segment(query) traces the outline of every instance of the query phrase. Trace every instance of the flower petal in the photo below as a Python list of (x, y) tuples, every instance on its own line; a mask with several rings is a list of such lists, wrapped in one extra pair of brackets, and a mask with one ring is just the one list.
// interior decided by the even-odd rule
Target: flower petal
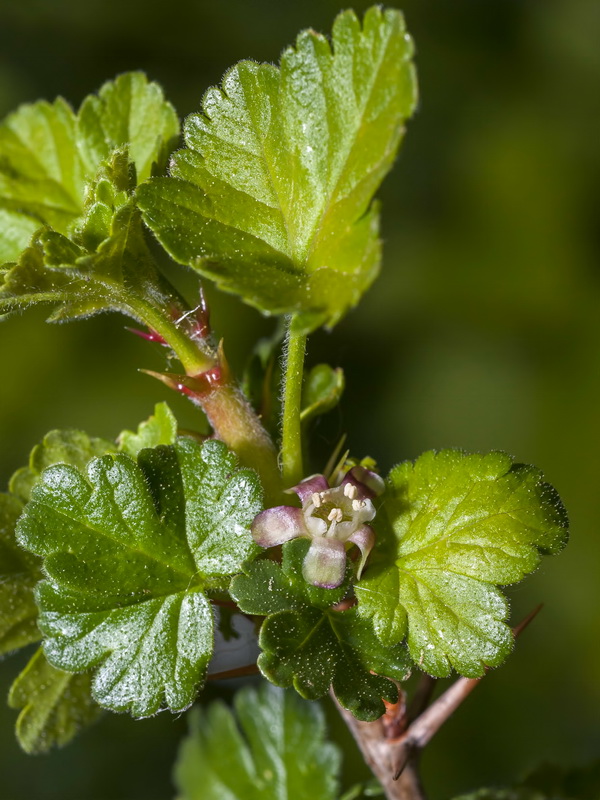
[(357, 576), (359, 580), (366, 561), (375, 542), (375, 535), (373, 529), (370, 527), (365, 525), (360, 528), (351, 535), (347, 540), (358, 546), (361, 551), (361, 556), (357, 572)]
[(320, 537), (313, 540), (303, 562), (303, 576), (308, 583), (324, 588), (336, 588), (343, 582), (345, 574), (346, 552), (344, 544), (338, 540)]
[(355, 466), (347, 473), (342, 482), (341, 487), (348, 483), (355, 486), (357, 490), (357, 499), (361, 500), (368, 499), (372, 499), (382, 494), (385, 489), (385, 482), (378, 474), (361, 466)]
[(304, 517), (301, 509), (288, 506), (280, 506), (267, 509), (256, 516), (251, 526), (251, 532), (255, 542), (260, 546), (265, 548), (279, 545), (294, 538), (309, 535), (304, 522)]
[(325, 477), (321, 474), (316, 474), (305, 479), (297, 485), (285, 491), (290, 493), (295, 492), (303, 503), (311, 497), (315, 493), (320, 493), (329, 489), (329, 485)]

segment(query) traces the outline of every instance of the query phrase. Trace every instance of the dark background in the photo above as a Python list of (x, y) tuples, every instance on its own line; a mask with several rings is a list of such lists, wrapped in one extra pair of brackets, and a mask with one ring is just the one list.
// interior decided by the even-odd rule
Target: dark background
[[(546, 561), (534, 576), (510, 591), (515, 620), (543, 600), (546, 608), (520, 641), (505, 667), (491, 674), (434, 741), (423, 758), (426, 785), (435, 800), (484, 784), (506, 782), (544, 760), (578, 765), (600, 755), (599, 607), (600, 525), (600, 238), (597, 223), (600, 164), (600, 2), (588, 0), (404, 0), (404, 12), (416, 43), (422, 100), (396, 167), (383, 189), (384, 273), (360, 306), (332, 334), (318, 333), (309, 344), (309, 364), (325, 359), (346, 369), (348, 386), (342, 410), (331, 414), (315, 432), (323, 449), (346, 429), (354, 453), (374, 455), (384, 469), (429, 447), (498, 448), (541, 467), (563, 497), (572, 518), (572, 542), (562, 556)], [(204, 90), (240, 58), (273, 61), (301, 28), (310, 26), (327, 33), (341, 4), (328, 0), (283, 3), (266, 0), (173, 0), (157, 2), (98, 0), (0, 0), (0, 113), (23, 102), (61, 94), (74, 104), (120, 71), (141, 69), (160, 82), (182, 116), (198, 108)], [(109, 316), (66, 326), (46, 326), (40, 313), (6, 320), (0, 328), (1, 389), (0, 471), (3, 484), (47, 429), (70, 426), (108, 437), (148, 416), (155, 401), (168, 398), (184, 426), (194, 426), (195, 410), (135, 370), (161, 366), (160, 354), (125, 332), (123, 319)], [(161, 800), (172, 797), (169, 772), (186, 721), (166, 714), (142, 723), (111, 715), (64, 750), (47, 757), (29, 758), (20, 753), (11, 732), (16, 714), (0, 704), (0, 795), (7, 800)], [(235, 300), (211, 294), (214, 321), (236, 366), (244, 364), (250, 342), (273, 325)], [(17, 657), (0, 665), (0, 683), (5, 693), (19, 666)], [(348, 776), (357, 775), (356, 758), (347, 749)]]

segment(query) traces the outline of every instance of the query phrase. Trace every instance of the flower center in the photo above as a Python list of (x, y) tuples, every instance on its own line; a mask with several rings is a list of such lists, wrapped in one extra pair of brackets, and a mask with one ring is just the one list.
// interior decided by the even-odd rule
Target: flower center
[(341, 486), (332, 488), (325, 491), (313, 493), (309, 499), (305, 501), (304, 512), (306, 519), (321, 520), (322, 522), (319, 526), (319, 535), (345, 540), (367, 519), (371, 520), (375, 513), (369, 500), (361, 500), (357, 498), (357, 487), (349, 482)]

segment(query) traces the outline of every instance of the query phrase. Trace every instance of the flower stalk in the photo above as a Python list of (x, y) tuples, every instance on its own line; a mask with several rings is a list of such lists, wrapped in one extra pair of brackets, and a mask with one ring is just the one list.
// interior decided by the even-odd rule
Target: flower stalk
[(298, 483), (304, 477), (303, 466), (301, 426), (301, 413), (303, 373), (306, 344), (306, 335), (294, 332), (293, 327), (294, 317), (290, 316), (287, 322), (288, 329), (285, 350), (285, 363), (282, 394), (283, 398), (281, 464), (284, 486), (288, 488)]

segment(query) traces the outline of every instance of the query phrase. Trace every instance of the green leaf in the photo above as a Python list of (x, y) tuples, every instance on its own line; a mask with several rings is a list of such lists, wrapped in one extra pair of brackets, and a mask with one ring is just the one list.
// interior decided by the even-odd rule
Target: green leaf
[[(43, 101), (23, 106), (6, 118), (0, 127), (0, 209), (12, 212), (21, 219), (24, 231), (46, 225), (65, 235), (69, 235), (84, 212), (88, 182), (94, 179), (101, 165), (115, 150), (127, 144), (140, 181), (149, 176), (153, 164), (164, 162), (169, 147), (173, 145), (179, 133), (178, 121), (173, 108), (165, 101), (159, 86), (148, 82), (143, 73), (128, 73), (103, 86), (98, 93), (85, 99), (77, 115), (61, 97), (52, 103)], [(0, 242), (12, 240), (23, 248), (29, 243), (24, 234), (15, 238), (14, 228), (0, 229)]]
[[(110, 208), (101, 220), (92, 217), (82, 220), (83, 228), (73, 240), (50, 229), (39, 230), (16, 264), (6, 264), (0, 271), (0, 313), (8, 313), (37, 304), (54, 304), (55, 308), (48, 321), (65, 321), (85, 317), (107, 310), (119, 311), (145, 324), (152, 325), (160, 309), (174, 302), (149, 254), (141, 226), (139, 213), (131, 201), (127, 201), (118, 208)], [(81, 243), (87, 237), (94, 239), (102, 234), (101, 225), (108, 225), (106, 238), (102, 239), (95, 250), (89, 250)]]
[(115, 446), (109, 441), (99, 438), (90, 437), (81, 431), (72, 429), (51, 431), (44, 438), (41, 443), (35, 446), (31, 452), (28, 466), (17, 470), (10, 480), (9, 487), (11, 493), (17, 497), (24, 503), (30, 499), (32, 490), (39, 482), (42, 471), (52, 465), (60, 463), (69, 464), (83, 472), (92, 458), (116, 451)]
[[(268, 615), (261, 628), (259, 641), (262, 651), (257, 664), (261, 671), (272, 683), (285, 688), (292, 686), (305, 698), (313, 700), (324, 696), (332, 685), (340, 703), (360, 719), (371, 720), (378, 718), (384, 711), (383, 697), (390, 702), (397, 701), (397, 688), (386, 677), (404, 681), (409, 675), (409, 659), (404, 646), (385, 647), (379, 642), (369, 621), (358, 617), (356, 607), (343, 611), (334, 610), (333, 606), (341, 601), (347, 591), (347, 582), (337, 589), (322, 589), (309, 584), (302, 578), (302, 565), (309, 543), (301, 538), (283, 545), (283, 562), (281, 566), (270, 560), (259, 560), (247, 566), (245, 575), (238, 576), (232, 581), (230, 592), (243, 612), (259, 615)], [(348, 578), (352, 568), (348, 565)]]
[(471, 456), (456, 450), (424, 453), (414, 464), (406, 461), (391, 471), (378, 521), (379, 545), (362, 580), (355, 586), (361, 615), (372, 618), (380, 640), (390, 646), (406, 638), (413, 660), (425, 671), (440, 678), (449, 674), (452, 668), (467, 677), (482, 676), (486, 667), (499, 665), (511, 650), (513, 638), (506, 623), (508, 604), (496, 584), (506, 585), (520, 580), (538, 566), (541, 555), (559, 552), (567, 540), (567, 517), (558, 495), (534, 467), (514, 463), (508, 455), (498, 452)]
[(110, 152), (124, 144), (128, 144), (131, 159), (136, 168), (138, 183), (150, 176), (154, 168), (163, 169), (168, 156), (179, 136), (179, 122), (175, 110), (165, 99), (161, 88), (156, 83), (148, 82), (144, 73), (132, 72), (120, 75), (112, 82), (108, 82), (99, 90), (98, 95), (90, 95), (83, 102), (78, 115), (78, 145), (88, 174), (93, 174), (99, 164), (109, 156)]
[(178, 800), (250, 800), (279, 800), (284, 797), (299, 800), (333, 800), (337, 797), (340, 755), (336, 746), (326, 740), (324, 719), (320, 706), (303, 702), (295, 695), (264, 684), (259, 689), (245, 688), (238, 692), (234, 700), (237, 720), (229, 709), (220, 701), (211, 704), (207, 710), (194, 709), (190, 714), (190, 736), (182, 743), (174, 775), (178, 791)]
[(137, 433), (125, 430), (118, 436), (119, 449), (135, 459), (143, 448), (151, 448), (161, 445), (173, 445), (177, 438), (177, 422), (167, 403), (162, 402), (156, 405), (154, 413), (149, 419), (141, 423), (138, 427)]
[(311, 369), (303, 385), (301, 420), (305, 424), (315, 417), (326, 413), (334, 408), (339, 402), (345, 387), (344, 371), (340, 368), (335, 369), (326, 364), (318, 364)]
[(0, 208), (0, 264), (13, 261), (18, 259), (21, 253), (28, 245), (33, 235), (39, 227), (39, 223), (35, 220), (29, 218), (18, 212)]
[[(71, 464), (82, 472), (91, 458), (115, 450), (112, 444), (102, 439), (90, 438), (79, 430), (51, 431), (31, 452), (28, 466), (16, 471), (10, 482), (10, 494), (0, 495), (0, 654), (17, 649), (42, 638), (37, 624), (38, 610), (34, 597), (34, 587), (42, 577), (40, 560), (17, 545), (15, 534), (17, 520), (45, 468), (56, 463)], [(56, 670), (46, 662), (43, 652), (39, 649), (13, 685), (8, 702), (14, 707), (23, 709), (17, 721), (16, 734), (23, 749), (29, 753), (45, 752), (55, 746), (66, 744), (80, 729), (97, 716), (98, 708), (91, 697), (88, 678), (84, 676), (70, 676)]]
[(102, 454), (112, 449), (112, 445), (100, 439), (91, 439), (78, 430), (51, 431), (32, 451), (28, 466), (20, 469), (13, 475), (9, 486), (10, 494), (0, 494), (0, 654), (10, 652), (40, 639), (37, 623), (38, 610), (33, 595), (34, 586), (42, 577), (39, 559), (19, 547), (15, 538), (15, 526), (25, 504), (29, 499), (33, 487), (39, 480), (42, 469), (58, 462), (69, 463), (82, 470), (93, 456)]
[(45, 470), (20, 521), (17, 536), (22, 545), (44, 558), (44, 571), (49, 579), (38, 585), (37, 596), (45, 654), (53, 666), (72, 673), (97, 668), (92, 684), (94, 698), (105, 707), (143, 717), (153, 714), (165, 704), (174, 711), (184, 710), (193, 700), (202, 681), (213, 650), (213, 613), (205, 591), (226, 588), (229, 576), (240, 570), (241, 563), (258, 552), (248, 528), (261, 507), (261, 489), (256, 475), (251, 470), (237, 468), (237, 460), (220, 441), (210, 441), (203, 444), (181, 437), (175, 446), (141, 450), (137, 463), (124, 453), (91, 460), (84, 478), (74, 467), (59, 465)]
[(241, 294), (244, 300), (269, 313), (298, 313), (297, 326), (306, 332), (322, 324), (333, 325), (357, 302), (379, 272), (380, 258), (378, 208), (371, 200), (394, 160), (404, 132), (404, 123), (416, 107), (416, 82), (411, 59), (413, 47), (400, 12), (373, 7), (366, 13), (362, 26), (353, 11), (342, 12), (334, 23), (332, 42), (311, 30), (300, 33), (295, 46), (284, 51), (279, 68), (244, 60), (226, 73), (221, 87), (207, 91), (201, 113), (189, 117), (184, 128), (186, 148), (173, 157), (170, 178), (157, 178), (139, 187), (138, 198), (145, 220), (170, 254), (179, 262), (190, 265), (228, 291)]
[(51, 303), (57, 307), (50, 320), (74, 319), (107, 310), (117, 310), (152, 326), (157, 310), (174, 302), (148, 251), (139, 214), (131, 197), (137, 181), (150, 175), (153, 164), (162, 164), (179, 131), (174, 109), (164, 100), (161, 90), (139, 73), (128, 73), (105, 85), (98, 95), (86, 98), (77, 116), (62, 98), (51, 104), (42, 102), (20, 108), (0, 126), (0, 254), (6, 262), (0, 269), (0, 313), (9, 313), (36, 303)]
[(6, 494), (0, 494), (0, 655), (16, 650), (40, 639), (40, 634), (36, 623), (38, 610), (34, 600), (33, 591), (35, 585), (42, 576), (38, 559), (21, 549), (15, 541), (15, 526), (23, 508), (22, 502), (16, 497)]
[(39, 647), (27, 666), (14, 682), (9, 693), (9, 706), (15, 709), (21, 709), (16, 726), (17, 738), (24, 751), (29, 754), (47, 753), (52, 747), (65, 745), (81, 730), (97, 719), (101, 712), (91, 696), (90, 687), (91, 680), (89, 674), (75, 675), (63, 672), (50, 665)]

